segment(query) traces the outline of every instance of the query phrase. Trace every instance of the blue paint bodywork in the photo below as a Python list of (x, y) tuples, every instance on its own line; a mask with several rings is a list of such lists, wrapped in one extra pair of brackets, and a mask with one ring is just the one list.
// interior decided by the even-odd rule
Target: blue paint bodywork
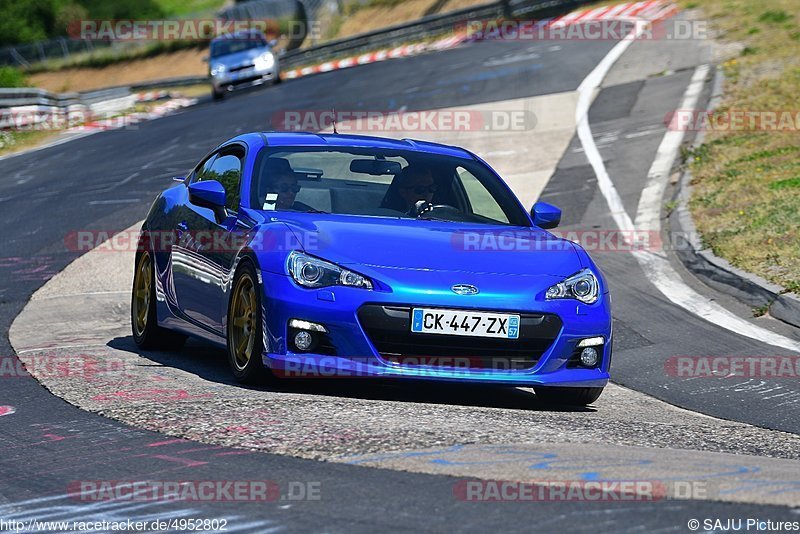
[[(522, 385), (601, 387), (608, 383), (612, 341), (609, 289), (600, 271), (583, 249), (534, 225), (529, 211), (516, 201), (529, 220), (529, 226), (509, 226), (286, 211), (264, 211), (250, 204), (252, 170), (260, 149), (279, 146), (332, 146), (400, 149), (484, 162), (464, 149), (417, 141), (393, 140), (361, 136), (294, 133), (252, 133), (236, 137), (221, 146), (240, 145), (245, 153), (241, 187), (241, 204), (237, 214), (219, 219), (219, 212), (189, 202), (190, 174), (185, 183), (167, 189), (156, 199), (143, 226), (156, 266), (157, 319), (160, 325), (225, 347), (229, 298), (236, 269), (244, 260), (254, 263), (263, 295), (264, 364), (274, 369), (304, 370), (335, 375), (385, 376)], [(561, 320), (560, 333), (531, 368), (515, 370), (396, 364), (380, 355), (358, 317), (358, 309), (366, 304), (401, 305), (515, 313), (554, 314)], [(287, 272), (287, 255), (293, 250), (303, 251), (361, 274), (373, 281), (373, 290), (342, 286), (310, 289), (299, 286)], [(336, 354), (295, 353), (289, 349), (287, 322), (293, 318), (323, 324)], [(598, 279), (601, 297), (592, 305), (572, 299), (545, 300), (546, 289), (583, 269), (590, 269)], [(567, 366), (579, 340), (602, 335), (601, 362), (595, 369)], [(494, 248), (473, 250), (453, 245), (465, 236), (488, 232), (513, 232), (511, 250)], [(450, 290), (455, 284), (469, 284), (481, 289), (477, 295), (459, 295)], [(555, 207), (540, 205), (541, 221), (552, 221), (561, 215)], [(201, 236), (230, 236), (230, 242), (224, 246), (207, 246)]]

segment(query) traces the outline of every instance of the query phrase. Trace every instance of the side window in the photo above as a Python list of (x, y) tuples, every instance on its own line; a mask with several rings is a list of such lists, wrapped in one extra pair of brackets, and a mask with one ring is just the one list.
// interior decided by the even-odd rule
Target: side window
[(214, 162), (218, 155), (215, 154), (211, 156), (197, 169), (192, 177), (191, 182), (195, 182), (202, 181), (215, 178), (209, 176), (209, 173)]
[(226, 150), (209, 158), (197, 171), (194, 176), (192, 181), (198, 181), (215, 180), (220, 182), (223, 186), (226, 192), (226, 208), (233, 211), (238, 211), (240, 200), (240, 187), (242, 172), (242, 160), (244, 155), (242, 151), (237, 149), (231, 150), (226, 148)]
[(456, 168), (458, 176), (461, 181), (474, 214), (496, 221), (503, 223), (509, 223), (509, 220), (501, 207), (492, 195), (482, 183), (471, 173), (467, 170), (461, 167)]
[(240, 196), (240, 186), (242, 171), (242, 163), (239, 157), (232, 153), (218, 155), (210, 170), (215, 180), (219, 181), (225, 189), (226, 193), (226, 206), (229, 210), (236, 211), (239, 209)]

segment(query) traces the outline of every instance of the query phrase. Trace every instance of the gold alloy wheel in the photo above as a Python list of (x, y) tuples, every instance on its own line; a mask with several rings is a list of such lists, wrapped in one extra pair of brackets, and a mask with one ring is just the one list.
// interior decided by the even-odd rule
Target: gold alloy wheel
[(147, 324), (151, 295), (152, 271), (152, 262), (149, 253), (142, 253), (136, 269), (134, 283), (134, 296), (133, 300), (134, 306), (134, 327), (138, 336), (144, 335)]
[(240, 277), (233, 295), (231, 310), (232, 319), (229, 334), (231, 342), (230, 346), (232, 351), (234, 364), (239, 371), (244, 371), (251, 359), (255, 345), (256, 327), (256, 297), (255, 286), (250, 275), (245, 273)]

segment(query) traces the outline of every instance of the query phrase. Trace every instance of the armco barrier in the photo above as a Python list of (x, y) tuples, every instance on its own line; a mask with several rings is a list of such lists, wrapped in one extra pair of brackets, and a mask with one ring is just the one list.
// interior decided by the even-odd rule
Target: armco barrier
[(325, 61), (338, 56), (353, 55), (381, 48), (387, 48), (449, 32), (468, 21), (494, 19), (501, 17), (521, 17), (542, 19), (562, 14), (588, 2), (590, 0), (502, 0), (440, 14), (432, 15), (410, 22), (396, 25), (370, 32), (287, 53), (281, 57), (281, 64), (284, 69)]
[(76, 107), (84, 107), (95, 113), (113, 113), (132, 107), (136, 101), (136, 97), (129, 86), (81, 93), (68, 93), (60, 94), (36, 88), (0, 88), (0, 110), (28, 111), (35, 109), (39, 111), (50, 110), (58, 110), (65, 111)]
[[(562, 14), (588, 2), (590, 0), (499, 0), (494, 2), (430, 16), (411, 22), (400, 24), (297, 51), (290, 51), (281, 56), (282, 69), (286, 70), (299, 66), (322, 62), (338, 56), (353, 55), (381, 48), (386, 48), (450, 32), (469, 21), (494, 19), (501, 17), (522, 17), (542, 19)], [(95, 111), (111, 112), (129, 107), (135, 102), (134, 90), (145, 88), (153, 89), (171, 84), (194, 83), (205, 81), (206, 77), (188, 77), (184, 79), (172, 79), (145, 83), (130, 87), (118, 87), (81, 94), (75, 93), (58, 94), (37, 88), (0, 89), (0, 109), (6, 109), (33, 106), (66, 109), (73, 105), (86, 106)]]

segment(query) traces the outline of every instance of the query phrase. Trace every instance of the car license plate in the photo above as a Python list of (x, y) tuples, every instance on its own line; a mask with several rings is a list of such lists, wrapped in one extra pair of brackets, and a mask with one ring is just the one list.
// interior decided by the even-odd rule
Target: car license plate
[(411, 332), (420, 333), (514, 339), (519, 337), (520, 316), (512, 314), (477, 312), (465, 310), (454, 310), (414, 308), (412, 313)]

